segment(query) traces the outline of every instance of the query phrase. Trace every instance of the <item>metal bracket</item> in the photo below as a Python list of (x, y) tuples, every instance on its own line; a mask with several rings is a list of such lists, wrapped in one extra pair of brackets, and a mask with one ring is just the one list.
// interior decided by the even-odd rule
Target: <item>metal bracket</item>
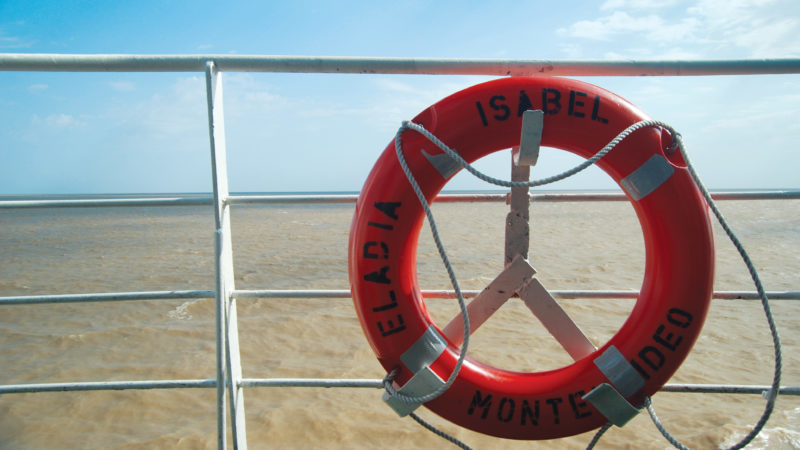
[(642, 377), (625, 358), (617, 348), (612, 345), (600, 356), (593, 360), (595, 364), (608, 379), (612, 383), (614, 387), (620, 391), (623, 396), (628, 397), (636, 393), (645, 385), (645, 381)]
[[(399, 393), (411, 396), (418, 396), (433, 392), (445, 384), (443, 380), (426, 365), (419, 371), (404, 385), (397, 390)], [(383, 401), (387, 403), (400, 417), (405, 417), (419, 407), (421, 403), (406, 403), (395, 397), (389, 395), (388, 392), (383, 392)]]
[(641, 411), (629, 403), (626, 398), (636, 393), (644, 386), (645, 382), (641, 375), (637, 372), (616, 347), (610, 346), (603, 354), (595, 359), (594, 363), (612, 384), (604, 383), (591, 391), (582, 398), (588, 401), (615, 426), (622, 427)]
[(613, 424), (618, 427), (622, 427), (640, 412), (640, 410), (631, 405), (621, 394), (610, 385), (606, 383), (603, 383), (585, 395), (582, 399), (588, 401), (604, 416)]
[(443, 353), (447, 346), (447, 341), (444, 339), (433, 325), (429, 325), (425, 333), (410, 347), (401, 355), (400, 359), (412, 373), (416, 373), (436, 360)]
[(513, 151), (513, 160), (515, 165), (526, 165), (531, 166), (537, 164), (542, 136), (544, 112), (541, 110), (528, 110), (523, 112), (520, 142), (519, 148), (515, 147)]
[[(447, 342), (432, 324), (430, 325), (424, 334), (401, 355), (401, 360), (414, 375), (406, 384), (401, 387), (396, 383), (392, 384), (399, 393), (411, 396), (421, 396), (432, 392), (446, 383), (439, 376), (430, 369), (430, 365), (443, 353), (447, 346)], [(399, 416), (404, 417), (418, 408), (421, 403), (406, 403), (384, 392), (383, 399)]]

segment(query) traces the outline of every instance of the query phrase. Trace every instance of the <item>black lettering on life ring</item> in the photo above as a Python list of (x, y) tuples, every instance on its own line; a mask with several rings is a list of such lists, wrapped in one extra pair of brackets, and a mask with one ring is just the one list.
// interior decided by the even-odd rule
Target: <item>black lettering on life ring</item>
[[(507, 397), (503, 397), (500, 402), (498, 408), (497, 412), (497, 416), (498, 420), (505, 422), (510, 422), (513, 418), (515, 407), (515, 401), (511, 398)], [(508, 404), (508, 411), (504, 415), (504, 406)]]
[(587, 402), (583, 401), (578, 402), (575, 398), (580, 399), (584, 396), (585, 392), (581, 390), (574, 393), (568, 394), (568, 399), (571, 407), (575, 415), (575, 419), (582, 419), (591, 416), (592, 412), (589, 410), (583, 410), (588, 407)]
[(488, 126), (489, 124), (482, 106), (480, 102), (481, 101), (476, 101), (475, 103), (480, 117), (484, 127)]
[(377, 271), (366, 274), (363, 278), (365, 281), (374, 283), (383, 284), (390, 284), (391, 281), (386, 274), (389, 269), (389, 266), (383, 266)]
[(666, 336), (661, 336), (665, 329), (665, 327), (662, 323), (657, 329), (653, 336), (653, 340), (660, 344), (671, 351), (675, 351), (682, 340), (682, 336), (677, 336), (672, 333), (667, 333)]
[(497, 103), (500, 102), (505, 102), (506, 97), (501, 95), (497, 95), (490, 98), (489, 106), (496, 111), (502, 111), (502, 114), (496, 114), (493, 116), (496, 120), (501, 121), (508, 119), (511, 111), (507, 105), (503, 103)]
[(368, 225), (369, 226), (390, 231), (394, 229), (393, 225), (389, 224), (386, 224), (370, 221), (369, 220)]
[[(551, 115), (559, 113), (561, 106), (560, 102), (561, 94), (557, 89), (547, 88), (542, 88), (542, 109), (545, 115), (549, 114)], [(553, 107), (547, 106), (549, 105)]]
[(396, 209), (401, 206), (401, 202), (375, 202), (374, 207), (389, 217), (396, 220), (399, 218), (396, 212)]
[(663, 367), (667, 359), (667, 354), (660, 350), (659, 347), (674, 353), (683, 341), (683, 337), (679, 333), (680, 329), (686, 329), (692, 322), (693, 318), (691, 314), (679, 308), (671, 308), (666, 315), (666, 322), (660, 323), (656, 328), (652, 335), (652, 342), (657, 345), (645, 345), (630, 362), (633, 367), (646, 379), (650, 379), (651, 375)]
[(402, 315), (398, 314), (396, 317), (397, 323), (392, 320), (386, 320), (386, 325), (384, 328), (384, 323), (380, 321), (376, 322), (377, 326), (383, 337), (386, 337), (393, 334), (398, 333), (406, 329)]
[(532, 103), (525, 90), (520, 90), (519, 97), (517, 112), (517, 117), (521, 117), (525, 111), (534, 109)]
[(469, 408), (467, 412), (470, 416), (474, 413), (475, 409), (479, 407), (483, 407), (483, 411), (481, 414), (481, 419), (486, 419), (490, 408), (492, 399), (492, 394), (489, 394), (484, 398), (479, 390), (476, 390), (471, 402)]
[(608, 119), (600, 116), (599, 114), (600, 102), (600, 96), (595, 96), (593, 106), (592, 114), (591, 118), (592, 120), (600, 122), (604, 124), (608, 124)]
[(560, 422), (559, 415), (559, 411), (558, 404), (562, 403), (563, 399), (559, 397), (549, 398), (544, 401), (551, 405), (553, 412), (554, 424), (559, 424)]
[(523, 427), (526, 423), (526, 418), (529, 418), (532, 425), (537, 426), (540, 413), (540, 404), (539, 400), (533, 400), (533, 409), (531, 409), (531, 406), (528, 400), (523, 400), (521, 407), (521, 419), (520, 423)]
[(367, 259), (380, 259), (380, 254), (369, 252), (372, 247), (380, 246), (382, 251), (382, 258), (387, 259), (389, 255), (389, 250), (387, 245), (385, 242), (369, 241), (364, 244), (363, 249), (363, 257)]
[(687, 328), (691, 323), (693, 318), (691, 314), (683, 310), (676, 308), (671, 308), (668, 313), (667, 320), (674, 325), (678, 326), (682, 328)]
[(631, 364), (644, 379), (649, 380), (650, 376), (647, 371), (644, 370), (638, 363), (635, 359), (633, 359), (629, 361)]
[(656, 371), (662, 367), (666, 359), (664, 355), (661, 351), (654, 347), (648, 345), (643, 348), (638, 354), (638, 358), (649, 366), (654, 371)]
[(396, 298), (395, 292), (393, 290), (389, 290), (389, 296), (391, 301), (389, 303), (379, 306), (372, 308), (372, 312), (380, 312), (395, 308), (398, 304)]
[(577, 110), (576, 107), (580, 108), (581, 107), (585, 106), (585, 102), (576, 99), (576, 97), (586, 97), (589, 95), (587, 93), (578, 91), (570, 90), (568, 109), (568, 115), (581, 118), (585, 117), (585, 113)]

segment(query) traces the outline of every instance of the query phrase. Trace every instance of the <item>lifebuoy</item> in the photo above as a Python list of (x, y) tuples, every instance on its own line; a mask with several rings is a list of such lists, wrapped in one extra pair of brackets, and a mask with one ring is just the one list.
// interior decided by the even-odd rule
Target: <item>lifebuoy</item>
[[(670, 134), (657, 128), (646, 128), (633, 133), (596, 164), (626, 190), (642, 227), (646, 257), (643, 283), (633, 311), (618, 332), (601, 348), (567, 366), (544, 372), (525, 373), (502, 370), (468, 358), (453, 385), (439, 397), (424, 404), (433, 412), (459, 425), (486, 434), (515, 439), (551, 439), (585, 432), (601, 426), (609, 420), (583, 397), (599, 385), (612, 383), (632, 405), (639, 405), (666, 383), (687, 355), (699, 333), (707, 312), (712, 292), (714, 261), (712, 231), (706, 204), (678, 152), (665, 152), (673, 144)], [(392, 141), (383, 152), (367, 178), (357, 203), (349, 240), (349, 275), (353, 299), (361, 325), (381, 365), (389, 372), (397, 369), (396, 381), (401, 387), (419, 372), (422, 364), (444, 381), (454, 369), (459, 348), (444, 340), (439, 351), (431, 351), (443, 334), (427, 313), (416, 277), (416, 249), (424, 212), (399, 164)], [(599, 87), (573, 80), (547, 77), (511, 77), (476, 85), (441, 100), (413, 119), (471, 162), (490, 153), (519, 145), (523, 111), (537, 108), (545, 112), (542, 146), (564, 149), (588, 159), (626, 127), (649, 117), (629, 102)], [(402, 134), (403, 153), (428, 202), (432, 202), (448, 180), (429, 159), (442, 152), (414, 130)], [(638, 382), (619, 389), (620, 379), (602, 363), (614, 354), (630, 368)]]

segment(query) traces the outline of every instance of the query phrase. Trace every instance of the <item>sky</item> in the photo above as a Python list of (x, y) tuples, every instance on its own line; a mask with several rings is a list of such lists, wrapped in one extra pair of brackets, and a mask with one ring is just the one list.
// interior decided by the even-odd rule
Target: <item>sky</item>
[[(800, 0), (776, 0), (436, 1), (298, 1), (230, 2), (151, 0), (130, 1), (0, 0), (0, 53), (235, 54), (533, 59), (548, 60), (622, 60), (800, 58)], [(0, 71), (0, 195), (36, 194), (207, 192), (212, 190), (204, 74), (200, 73), (49, 73)], [(359, 191), (371, 168), (400, 125), (441, 98), (492, 77), (464, 76), (355, 75), (224, 73), (224, 102), (230, 190), (236, 192)], [(706, 185), (712, 189), (800, 189), (798, 146), (800, 131), (800, 74), (708, 77), (581, 77), (620, 95), (655, 118), (672, 124), (683, 136), (688, 151)], [(533, 173), (534, 179), (553, 174), (580, 162), (574, 156), (559, 150), (545, 148)], [(552, 185), (548, 189), (609, 189), (617, 186), (597, 168)], [(501, 152), (480, 160), (478, 167), (496, 177), (509, 178), (509, 153)], [(461, 173), (445, 187), (450, 190), (495, 189)]]

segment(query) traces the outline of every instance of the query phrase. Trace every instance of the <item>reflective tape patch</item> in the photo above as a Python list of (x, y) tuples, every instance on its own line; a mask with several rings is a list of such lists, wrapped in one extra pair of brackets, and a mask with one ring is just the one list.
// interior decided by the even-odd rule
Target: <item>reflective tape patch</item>
[(615, 426), (621, 427), (638, 414), (640, 410), (631, 405), (626, 399), (609, 384), (604, 383), (599, 386), (588, 393), (582, 399), (589, 402), (604, 416)]
[(621, 180), (620, 184), (625, 191), (636, 201), (640, 200), (648, 195), (669, 179), (674, 172), (672, 165), (661, 155), (654, 155), (628, 176)]
[[(399, 393), (411, 396), (421, 396), (435, 391), (446, 383), (426, 365), (420, 370), (403, 386), (397, 390)], [(384, 392), (383, 395), (383, 401), (387, 403), (399, 416), (404, 417), (418, 408), (421, 403), (406, 403)]]
[(416, 373), (433, 363), (444, 351), (447, 346), (446, 340), (440, 335), (435, 326), (429, 325), (425, 333), (410, 347), (401, 355), (400, 359), (411, 372)]
[(645, 381), (642, 377), (625, 358), (617, 348), (612, 345), (600, 356), (595, 359), (594, 363), (618, 391), (625, 397), (630, 397), (641, 389), (644, 385)]
[(426, 158), (442, 176), (445, 180), (454, 175), (462, 167), (452, 158), (448, 154), (444, 153), (433, 155), (429, 154), (423, 148), (421, 151)]

